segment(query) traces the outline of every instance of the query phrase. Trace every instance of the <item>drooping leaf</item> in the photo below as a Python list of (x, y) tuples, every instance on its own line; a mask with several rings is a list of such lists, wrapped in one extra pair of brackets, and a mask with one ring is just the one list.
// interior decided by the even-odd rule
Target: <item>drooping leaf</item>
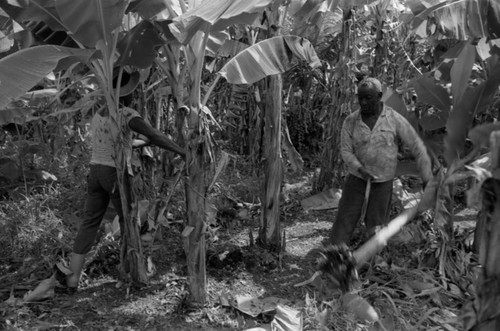
[[(233, 40), (229, 40), (229, 34), (225, 31), (216, 31), (211, 33), (210, 34), (207, 43), (205, 55), (215, 57), (226, 43), (227, 42), (231, 41), (238, 42)], [(236, 53), (235, 54), (231, 54), (231, 55), (235, 55)]]
[(486, 10), (482, 8), (486, 2), (481, 0), (456, 1), (444, 0), (410, 0), (406, 2), (414, 16), (410, 24), (414, 30), (426, 24), (428, 19), (437, 28), (433, 32), (434, 36), (441, 39), (446, 38), (451, 39), (466, 40), (470, 38), (478, 38), (483, 37), (485, 33), (486, 19), (482, 13), (486, 13)]
[(64, 0), (56, 0), (56, 6), (57, 12), (62, 22), (69, 30), (76, 40), (88, 47), (94, 48), (98, 40), (102, 40), (111, 43), (111, 32), (121, 26), (122, 21), (127, 3), (125, 0), (88, 0), (84, 1)]
[(494, 70), (490, 72), (487, 80), (476, 87), (467, 89), (461, 102), (455, 107), (451, 113), (446, 126), (447, 130), (447, 134), (445, 138), (445, 158), (449, 165), (460, 155), (464, 148), (465, 141), (468, 131), (472, 125), (472, 120), (474, 115), (481, 113), (487, 109), (490, 104), (492, 99), (498, 90), (500, 83), (500, 66), (496, 66)]
[(206, 30), (206, 25), (210, 26), (209, 31), (217, 31), (225, 29), (228, 26), (234, 24), (251, 24), (260, 14), (273, 0), (255, 0), (251, 1), (245, 0), (212, 0), (202, 2), (201, 5), (189, 10), (173, 20), (173, 24), (170, 25), (170, 29), (173, 34), (180, 43), (187, 44), (194, 34), (198, 31), (202, 31)]
[(233, 84), (251, 84), (267, 76), (282, 73), (290, 69), (296, 63), (296, 59), (307, 61), (312, 68), (317, 67), (321, 65), (320, 61), (310, 42), (306, 39), (295, 36), (277, 36), (260, 42), (246, 49), (229, 61), (226, 64), (219, 72), (229, 82)]
[(4, 108), (11, 101), (21, 96), (48, 74), (54, 70), (62, 59), (70, 57), (85, 63), (96, 52), (93, 50), (88, 50), (48, 45), (43, 45), (22, 50), (6, 57), (0, 60), (0, 109)]
[(441, 110), (448, 111), (450, 110), (450, 100), (449, 95), (445, 88), (435, 83), (433, 78), (428, 76), (424, 76), (424, 77), (417, 79), (413, 82), (419, 101), (427, 104), (432, 105)]
[(471, 10), (468, 5), (469, 1), (463, 1), (459, 2), (456, 2), (447, 6), (443, 6), (440, 8), (433, 11), (429, 16), (433, 18), (437, 25), (436, 33), (439, 33), (451, 39), (465, 40), (471, 37), (482, 37), (482, 35), (472, 36), (476, 32), (469, 31), (468, 26), (466, 23), (468, 18), (468, 10)]
[(472, 70), (473, 65), (475, 61), (476, 54), (476, 50), (474, 46), (469, 43), (467, 43), (463, 48), (460, 54), (453, 65), (451, 71), (452, 93), (454, 106), (456, 106), (460, 101), (465, 91), (469, 84), (469, 80)]
[(156, 28), (150, 21), (142, 21), (126, 34), (127, 35), (118, 42), (117, 46), (120, 56), (116, 63), (120, 65), (131, 65), (140, 68), (146, 68), (150, 67), (156, 57), (156, 49), (165, 42), (160, 37)]

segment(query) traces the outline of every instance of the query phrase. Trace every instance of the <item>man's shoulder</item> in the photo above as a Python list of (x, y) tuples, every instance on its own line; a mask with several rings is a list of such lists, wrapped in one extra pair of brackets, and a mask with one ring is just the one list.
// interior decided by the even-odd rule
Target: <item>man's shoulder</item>
[(385, 106), (385, 110), (386, 116), (393, 119), (397, 121), (405, 121), (406, 123), (407, 119), (402, 114), (392, 108), (392, 107), (384, 105)]

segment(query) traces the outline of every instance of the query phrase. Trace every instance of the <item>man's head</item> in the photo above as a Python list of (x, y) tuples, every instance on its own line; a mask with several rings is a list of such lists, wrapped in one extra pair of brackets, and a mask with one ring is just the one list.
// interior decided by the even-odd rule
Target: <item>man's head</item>
[[(135, 71), (131, 73), (125, 70), (123, 70), (121, 79), (120, 84), (119, 98), (119, 103), (126, 107), (130, 106), (133, 100), (133, 96), (132, 93), (139, 84), (140, 74)], [(113, 71), (113, 89), (116, 89), (117, 85), (120, 68), (116, 67)]]
[(361, 113), (364, 115), (370, 115), (377, 114), (380, 108), (382, 94), (382, 86), (379, 80), (375, 78), (366, 78), (359, 83), (358, 88), (358, 100), (360, 105)]

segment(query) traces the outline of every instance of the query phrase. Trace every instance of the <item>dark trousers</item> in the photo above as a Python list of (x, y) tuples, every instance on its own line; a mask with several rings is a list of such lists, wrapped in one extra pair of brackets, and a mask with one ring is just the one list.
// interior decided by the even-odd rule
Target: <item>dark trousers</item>
[(95, 241), (97, 234), (99, 228), (109, 203), (111, 201), (119, 216), (122, 229), (123, 215), (119, 191), (117, 183), (117, 177), (116, 168), (102, 165), (91, 165), (88, 180), (88, 190), (85, 205), (84, 218), (76, 237), (73, 248), (73, 252), (79, 254), (85, 254), (90, 251)]
[[(337, 244), (344, 243), (348, 244), (360, 218), (365, 195), (367, 182), (364, 180), (353, 175), (348, 175), (344, 184), (336, 219), (331, 229), (330, 238), (332, 244)], [(389, 220), (390, 207), (392, 195), (393, 181), (392, 180), (375, 184), (372, 181), (365, 218), (364, 219), (367, 231), (373, 230), (376, 226), (385, 225)]]

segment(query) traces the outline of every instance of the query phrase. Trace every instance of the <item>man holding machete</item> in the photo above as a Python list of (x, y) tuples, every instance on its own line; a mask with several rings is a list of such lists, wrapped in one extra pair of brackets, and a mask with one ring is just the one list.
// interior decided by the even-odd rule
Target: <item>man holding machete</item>
[(345, 181), (337, 215), (330, 234), (330, 243), (336, 245), (343, 243), (348, 244), (359, 221), (364, 218), (368, 233), (373, 233), (377, 226), (385, 225), (388, 221), (392, 195), (393, 183), (398, 162), (397, 158), (400, 142), (410, 150), (417, 163), (424, 185), (432, 178), (432, 171), (431, 160), (427, 152), (425, 145), (409, 122), (400, 114), (382, 102), (382, 86), (379, 80), (372, 78), (366, 78), (358, 84), (358, 98), (360, 109), (349, 115), (343, 123), (341, 134), (341, 155), (348, 168), (348, 175)]

